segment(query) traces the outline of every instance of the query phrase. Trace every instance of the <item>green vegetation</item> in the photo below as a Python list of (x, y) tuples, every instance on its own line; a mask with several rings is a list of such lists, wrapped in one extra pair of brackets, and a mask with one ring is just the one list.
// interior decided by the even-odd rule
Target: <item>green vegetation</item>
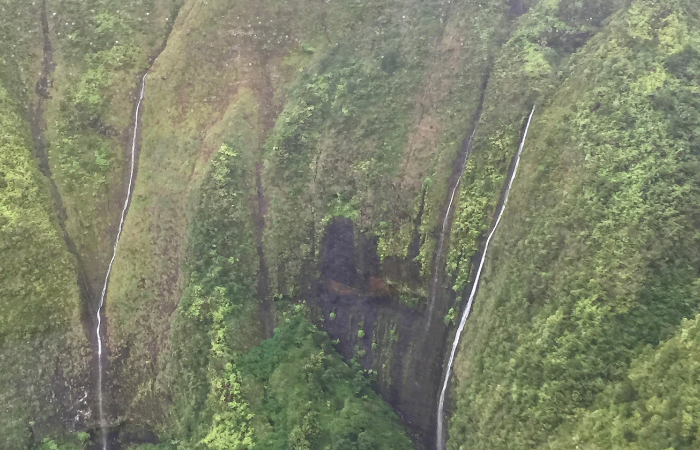
[(85, 432), (77, 432), (63, 439), (56, 440), (48, 438), (44, 438), (41, 443), (32, 448), (34, 450), (86, 450), (88, 444), (91, 436)]
[(251, 447), (277, 449), (296, 448), (300, 449), (411, 448), (410, 442), (401, 431), (397, 418), (371, 390), (360, 367), (349, 368), (335, 352), (327, 335), (319, 331), (304, 318), (306, 310), (301, 304), (281, 316), (281, 324), (272, 338), (253, 348), (255, 340), (261, 340), (254, 289), (258, 265), (250, 208), (254, 194), (250, 161), (241, 150), (245, 142), (233, 139), (226, 142), (219, 150), (200, 189), (200, 201), (190, 234), (189, 284), (178, 309), (179, 313), (174, 325), (171, 364), (160, 378), (160, 385), (175, 399), (168, 424), (161, 433), (177, 444), (177, 448), (245, 449)]
[(283, 449), (409, 449), (413, 446), (401, 429), (398, 419), (388, 406), (372, 391), (362, 369), (357, 365), (349, 367), (340, 359), (326, 333), (321, 332), (303, 318), (303, 308), (297, 307), (297, 312), (287, 316), (273, 338), (264, 342), (242, 358), (239, 367), (242, 378), (248, 382), (251, 395), (252, 425), (258, 430), (256, 448)]
[[(157, 431), (164, 443), (134, 447), (140, 450), (288, 449), (388, 449), (412, 447), (398, 419), (371, 389), (369, 383), (401, 405), (418, 366), (430, 367), (440, 355), (425, 353), (417, 340), (433, 274), (438, 275), (436, 320), (440, 333), (459, 322), (460, 305), (449, 304), (450, 294), (462, 294), (472, 279), (472, 260), (490, 227), (526, 116), (533, 104), (539, 106), (504, 220), (492, 245), (480, 292), (454, 369), (449, 449), (694, 448), (698, 441), (696, 368), (700, 298), (700, 254), (697, 250), (700, 202), (700, 20), (692, 0), (531, 0), (521, 18), (511, 14), (509, 0), (427, 2), (416, 0), (231, 0), (60, 0), (44, 2), (0, 1), (0, 301), (0, 448), (74, 450), (86, 448), (87, 434), (70, 435), (60, 427), (93, 431), (96, 421), (86, 318), (95, 306), (80, 303), (78, 258), (93, 290), (101, 285), (123, 199), (127, 147), (139, 80), (172, 31), (148, 78), (137, 184), (111, 280), (107, 308), (109, 425)], [(340, 301), (324, 321), (302, 303), (316, 296), (324, 229), (336, 216), (350, 219), (355, 225), (357, 284), (324, 287), (345, 297), (368, 296), (351, 314)], [(440, 268), (432, 265), (459, 146), (477, 124), (478, 130), (455, 203), (454, 221)], [(65, 215), (38, 165), (34, 145), (44, 141)], [(313, 324), (344, 333), (334, 342)], [(359, 251), (371, 253), (376, 239), (381, 266)], [(333, 345), (338, 343), (350, 362), (344, 363)], [(44, 55), (45, 37), (55, 51)], [(49, 55), (57, 67), (47, 73)]]
[[(89, 375), (90, 350), (80, 323), (82, 305), (77, 280), (76, 261), (65, 245), (48, 183), (38, 169), (31, 132), (31, 111), (27, 108), (34, 99), (35, 73), (40, 68), (42, 39), (39, 4), (29, 2), (4, 0), (0, 2), (0, 93), (0, 365), (0, 401), (4, 406), (0, 412), (0, 447), (23, 449), (39, 445), (46, 437), (61, 433), (52, 423), (67, 410), (72, 417), (79, 415), (78, 409), (86, 408), (85, 402), (72, 402), (84, 393)], [(64, 393), (57, 399), (54, 382), (60, 377)]]
[[(351, 217), (360, 230), (378, 235), (380, 257), (406, 257), (424, 190), (428, 192), (422, 229), (421, 262), (425, 271), (431, 265), (434, 232), (452, 162), (476, 111), (492, 55), (502, 37), (502, 25), (508, 8), (474, 2), (451, 6), (432, 4), (383, 2), (363, 9), (357, 24), (368, 32), (354, 32), (351, 42), (333, 37), (326, 52), (317, 51), (316, 61), (302, 72), (286, 94), (287, 101), (266, 144), (265, 187), (270, 203), (265, 239), (273, 292), (303, 296), (299, 281), (314, 276), (311, 267), (316, 258), (323, 227), (331, 216)], [(416, 307), (422, 303), (419, 291), (405, 294), (406, 301)], [(440, 84), (451, 92), (437, 92), (435, 85)]]
[(246, 404), (241, 402), (239, 381), (233, 354), (251, 347), (261, 340), (261, 325), (256, 316), (257, 302), (254, 297), (255, 279), (259, 265), (249, 207), (252, 197), (249, 162), (240, 151), (242, 141), (232, 140), (222, 146), (213, 160), (207, 177), (202, 185), (200, 205), (193, 221), (190, 244), (189, 285), (182, 298), (174, 325), (170, 365), (160, 382), (175, 401), (170, 416), (172, 421), (168, 428), (171, 434), (194, 444), (201, 441), (215, 448), (239, 448), (235, 445), (248, 445), (250, 439), (245, 428), (247, 421)]
[(4, 90), (8, 91), (17, 103), (23, 105), (28, 104), (32, 96), (35, 80), (34, 73), (40, 66), (41, 56), (42, 34), (39, 12), (39, 5), (21, 0), (1, 0), (0, 5), (0, 40), (4, 45), (0, 46), (0, 77)]
[[(87, 319), (93, 305), (84, 304), (77, 285), (78, 273), (86, 272), (89, 286), (80, 286), (85, 292), (94, 291), (103, 278), (113, 243), (113, 224), (121, 205), (127, 127), (132, 125), (133, 99), (138, 81), (133, 75), (145, 69), (149, 54), (162, 43), (173, 1), (161, 0), (105, 1), (99, 0), (19, 1), (1, 0), (0, 5), (0, 97), (0, 247), (2, 254), (0, 281), (0, 362), (0, 399), (6, 407), (0, 414), (0, 447), (21, 449), (39, 445), (45, 436), (60, 436), (60, 427), (91, 428), (96, 417), (92, 358), (87, 329), (93, 325)], [(44, 177), (49, 168), (53, 174), (61, 198), (52, 198), (51, 183)], [(65, 242), (75, 242), (84, 267), (78, 268), (77, 262)], [(48, 155), (48, 168), (40, 152), (35, 143), (44, 142)]]
[[(106, 191), (107, 176), (110, 172), (112, 159), (122, 151), (122, 142), (109, 140), (118, 132), (111, 125), (104, 122), (113, 94), (112, 87), (123, 71), (133, 68), (141, 49), (128, 42), (130, 33), (124, 33), (125, 24), (104, 13), (95, 18), (99, 24), (96, 28), (95, 42), (110, 41), (103, 50), (86, 54), (82, 61), (84, 72), (68, 83), (72, 88), (66, 89), (57, 122), (59, 124), (51, 151), (54, 155), (57, 177), (65, 184), (65, 193), (74, 197), (80, 192), (104, 195)], [(122, 41), (115, 39), (121, 37)]]
[(67, 399), (52, 403), (51, 381), (54, 375), (65, 377), (67, 385), (79, 392), (87, 372), (89, 349), (80, 326), (81, 305), (76, 273), (76, 263), (63, 241), (47, 184), (39, 171), (32, 154), (32, 143), (27, 122), (21, 114), (21, 110), (0, 81), (0, 255), (0, 380), (0, 402), (7, 407), (0, 410), (0, 446), (7, 448), (25, 448), (33, 443), (33, 439), (41, 439), (47, 431), (44, 427), (33, 431), (29, 421), (45, 421), (66, 406)]
[[(266, 144), (270, 163), (266, 180), (271, 202), (269, 214), (270, 226), (266, 232), (266, 245), (273, 276), (273, 288), (280, 293), (295, 293), (292, 288), (299, 278), (310, 275), (302, 272), (304, 261), (316, 258), (315, 250), (320, 240), (319, 230), (332, 214), (359, 219), (359, 208), (364, 212), (359, 226), (369, 228), (387, 220), (389, 191), (388, 183), (397, 173), (401, 153), (405, 144), (410, 106), (407, 96), (420, 79), (415, 76), (420, 67), (410, 59), (402, 71), (389, 74), (377, 66), (356, 56), (344, 45), (339, 45), (310, 70), (305, 71), (290, 94), (288, 102)], [(349, 141), (360, 141), (354, 149), (345, 151), (335, 147)]]
[(150, 444), (144, 444), (130, 447), (129, 450), (175, 450), (173, 449), (177, 448), (170, 444), (165, 443), (167, 444), (156, 444), (158, 445)]
[[(0, 149), (0, 234), (0, 250), (3, 254), (0, 281), (2, 312), (0, 320), (0, 336), (21, 337), (25, 335), (39, 334), (69, 324), (78, 307), (78, 294), (75, 282), (75, 263), (65, 246), (58, 228), (48, 188), (33, 160), (31, 141), (27, 124), (23, 121), (7, 92), (0, 84)], [(60, 264), (60, 268), (52, 270), (53, 264)], [(33, 299), (24, 304), (20, 299)], [(44, 319), (41, 323), (35, 319), (40, 316)]]
[[(231, 147), (244, 161), (249, 190), (255, 187), (254, 169), (261, 168), (266, 214), (264, 249), (274, 299), (285, 293), (304, 300), (315, 274), (322, 228), (333, 214), (355, 219), (359, 229), (379, 235), (382, 256), (405, 256), (415, 227), (426, 176), (443, 181), (477, 107), (491, 53), (497, 46), (508, 7), (471, 1), (460, 6), (412, 1), (384, 2), (302, 1), (291, 4), (275, 2), (185, 2), (167, 45), (150, 74), (144, 113), (143, 143), (136, 189), (111, 281), (107, 305), (115, 379), (122, 380), (112, 393), (132, 418), (157, 426), (166, 415), (167, 429), (195, 427), (211, 390), (206, 369), (185, 369), (208, 367), (210, 350), (209, 323), (185, 319), (182, 307), (198, 297), (202, 304), (229, 281), (204, 286), (190, 279), (195, 258), (190, 253), (203, 180), (209, 176), (209, 165), (223, 141), (242, 134), (244, 143)], [(231, 332), (242, 340), (229, 345), (238, 352), (259, 341), (259, 303), (242, 297), (230, 301), (246, 304), (231, 315), (241, 318)], [(425, 291), (416, 280), (402, 295), (404, 302), (418, 309), (425, 301)], [(445, 183), (435, 180), (430, 190), (433, 222), (446, 191)], [(257, 260), (219, 266), (224, 274), (232, 267), (258, 268)], [(179, 392), (172, 396), (177, 412), (169, 412), (168, 384)], [(430, 246), (433, 228), (425, 220), (424, 244)], [(257, 208), (255, 199), (247, 196), (249, 218)], [(216, 230), (231, 230), (223, 218)], [(398, 338), (386, 339), (393, 346)], [(183, 368), (173, 361), (183, 359)]]
[[(204, 2), (185, 1), (166, 47), (149, 75), (143, 122), (143, 149), (139, 163), (139, 177), (112, 277), (106, 311), (111, 320), (116, 378), (122, 380), (115, 394), (130, 412), (126, 415), (157, 426), (166, 418), (167, 428), (192, 427), (203, 408), (189, 405), (204, 403), (210, 391), (207, 370), (212, 339), (207, 335), (211, 313), (206, 298), (236, 284), (236, 301), (243, 309), (230, 314), (240, 319), (228, 332), (241, 340), (228, 344), (238, 350), (259, 343), (263, 337), (257, 313), (258, 302), (246, 296), (257, 282), (246, 275), (258, 276), (259, 258), (229, 261), (226, 253), (214, 261), (206, 255), (216, 249), (205, 246), (199, 249), (198, 237), (192, 235), (207, 229), (195, 224), (210, 214), (215, 219), (207, 232), (225, 252), (234, 244), (219, 240), (218, 232), (233, 230), (228, 237), (255, 252), (258, 243), (252, 239), (253, 213), (257, 208), (257, 197), (248, 194), (255, 191), (257, 163), (261, 162), (261, 145), (279, 106), (270, 99), (280, 85), (295, 77), (312, 56), (291, 53), (299, 47), (297, 39), (316, 44), (315, 40), (322, 31), (315, 2), (300, 2), (291, 9), (277, 2)], [(227, 197), (233, 204), (211, 203), (212, 209), (200, 216), (200, 196), (212, 188), (201, 186), (210, 173), (210, 161), (225, 140), (239, 156), (240, 167), (231, 176), (245, 176), (235, 180), (238, 198)], [(194, 298), (206, 305), (197, 321), (184, 315), (179, 305), (189, 308)], [(235, 207), (239, 218), (250, 223), (229, 226), (226, 214), (230, 213)], [(226, 279), (231, 270), (247, 270), (237, 281)], [(209, 258), (200, 269), (192, 270), (201, 254)], [(262, 73), (276, 73), (279, 77), (265, 77)], [(170, 413), (171, 397), (177, 412)], [(218, 298), (210, 303), (218, 308)], [(173, 397), (158, 394), (164, 391)]]
[(410, 442), (400, 431), (396, 417), (371, 391), (360, 370), (347, 367), (332, 348), (329, 338), (303, 319), (304, 308), (298, 304), (293, 313), (282, 315), (282, 324), (273, 338), (248, 351), (251, 341), (260, 334), (256, 318), (257, 302), (253, 297), (253, 283), (258, 265), (248, 201), (252, 195), (244, 158), (235, 151), (241, 143), (230, 142), (221, 147), (201, 188), (201, 204), (193, 223), (191, 245), (190, 286), (181, 303), (175, 329), (172, 381), (174, 385), (175, 405), (172, 416), (174, 424), (163, 432), (180, 442), (179, 448), (243, 449), (254, 445), (259, 448), (410, 448)]
[[(304, 308), (298, 304), (292, 311), (283, 314), (281, 326), (275, 330), (274, 337), (251, 349), (247, 354), (229, 353), (224, 367), (212, 381), (207, 408), (211, 408), (210, 425), (201, 423), (199, 428), (206, 431), (199, 436), (180, 441), (185, 436), (178, 436), (179, 449), (197, 448), (226, 449), (262, 448), (273, 449), (409, 449), (413, 446), (402, 430), (397, 417), (371, 389), (362, 369), (357, 365), (349, 367), (340, 359), (326, 333), (320, 332), (304, 318)], [(220, 345), (211, 356), (224, 356), (225, 346)]]
[[(457, 365), (454, 393), (457, 409), (451, 421), (449, 448), (548, 448), (547, 441), (560, 430), (564, 430), (614, 386), (634, 376), (630, 364), (646, 344), (654, 346), (669, 338), (684, 317), (693, 317), (700, 303), (697, 279), (699, 260), (695, 247), (698, 205), (696, 136), (697, 118), (695, 68), (688, 58), (695, 51), (698, 26), (688, 1), (657, 3), (638, 0), (629, 10), (614, 16), (608, 29), (596, 36), (573, 57), (536, 119), (503, 225), (493, 247), (475, 311), (471, 317)], [(613, 427), (613, 423), (602, 421), (599, 428)], [(628, 443), (637, 438), (628, 433)]]
[(453, 325), (457, 324), (460, 316), (459, 316), (458, 312), (454, 308), (450, 308), (447, 315), (445, 315), (444, 320), (444, 321), (446, 325), (453, 324)]
[(108, 263), (113, 242), (113, 224), (118, 218), (125, 189), (124, 180), (129, 166), (125, 151), (130, 140), (129, 133), (133, 125), (133, 106), (139, 91), (139, 74), (143, 74), (148, 66), (148, 59), (162, 43), (167, 29), (166, 18), (174, 2), (170, 0), (128, 1), (63, 0), (53, 3), (47, 1), (46, 14), (55, 72), (48, 74), (45, 113), (46, 126), (44, 133), (50, 165), (67, 213), (66, 226), (82, 257), (87, 275), (94, 291), (98, 291)]
[(696, 316), (693, 320), (685, 320), (673, 338), (656, 348), (649, 345), (632, 362), (626, 378), (609, 385), (590, 409), (577, 411), (573, 424), (562, 429), (547, 448), (566, 449), (574, 445), (582, 449), (612, 447), (622, 449), (654, 448), (683, 450), (697, 447), (698, 437), (698, 408), (700, 404), (700, 394), (698, 390), (698, 345), (700, 341), (700, 318)]
[[(496, 208), (509, 164), (520, 142), (523, 121), (534, 102), (548, 98), (553, 88), (561, 83), (562, 71), (567, 65), (572, 54), (579, 49), (600, 30), (611, 13), (623, 6), (621, 1), (600, 2), (589, 0), (582, 2), (563, 0), (538, 1), (527, 14), (520, 18), (510, 38), (503, 46), (493, 68), (486, 93), (484, 108), (475, 142), (461, 185), (450, 240), (450, 248), (447, 256), (446, 273), (455, 281), (453, 290), (460, 293), (470, 281), (470, 263), (478, 248), (480, 238), (491, 225), (491, 217)], [(426, 245), (421, 251), (422, 258), (432, 254), (432, 248)]]

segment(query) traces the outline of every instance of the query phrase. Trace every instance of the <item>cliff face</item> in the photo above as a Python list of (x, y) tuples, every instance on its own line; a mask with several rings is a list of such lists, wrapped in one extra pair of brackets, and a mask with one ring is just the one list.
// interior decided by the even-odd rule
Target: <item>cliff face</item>
[[(137, 149), (138, 175), (106, 298), (106, 418), (114, 447), (160, 439), (178, 448), (385, 448), (434, 446), (437, 400), (447, 354), (509, 171), (531, 107), (538, 107), (503, 221), (491, 245), (474, 311), (467, 322), (448, 395), (449, 448), (541, 448), (613, 442), (631, 448), (652, 436), (667, 447), (691, 448), (697, 428), (691, 402), (650, 408), (663, 395), (649, 387), (650, 379), (673, 380), (677, 372), (659, 373), (658, 357), (683, 368), (692, 356), (693, 317), (697, 311), (697, 113), (698, 17), (690, 1), (465, 1), (461, 2), (383, 1), (48, 1), (34, 5), (2, 0), (0, 67), (0, 181), (1, 229), (0, 394), (10, 406), (0, 413), (7, 448), (29, 448), (48, 438), (81, 447), (79, 430), (98, 435), (94, 359), (96, 310), (124, 199), (139, 77), (149, 70)], [(641, 410), (664, 420), (639, 432), (629, 415)]]

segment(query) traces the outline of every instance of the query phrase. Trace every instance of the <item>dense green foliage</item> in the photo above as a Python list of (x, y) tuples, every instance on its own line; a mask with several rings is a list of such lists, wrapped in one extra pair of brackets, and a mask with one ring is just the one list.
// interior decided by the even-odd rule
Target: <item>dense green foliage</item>
[(303, 318), (304, 307), (297, 305), (296, 311), (285, 315), (273, 338), (265, 341), (240, 359), (238, 366), (240, 373), (250, 392), (250, 409), (253, 414), (252, 426), (256, 429), (256, 448), (275, 450), (290, 449), (331, 449), (336, 450), (409, 449), (413, 446), (401, 429), (398, 419), (388, 406), (372, 391), (364, 372), (358, 364), (350, 367), (341, 360), (326, 333), (320, 331)]
[[(32, 158), (32, 146), (27, 125), (16, 112), (16, 105), (11, 100), (7, 91), (0, 84), (0, 150), (0, 250), (3, 256), (0, 262), (0, 299), (2, 303), (0, 321), (0, 336), (18, 337), (40, 333), (69, 323), (76, 311), (78, 296), (74, 272), (74, 262), (63, 242), (52, 209), (52, 200), (46, 185)], [(35, 320), (39, 316), (43, 317), (42, 323)]]
[(85, 432), (78, 432), (60, 439), (45, 438), (38, 444), (31, 449), (33, 450), (85, 450), (90, 440), (90, 435)]
[[(172, 413), (172, 434), (180, 439), (187, 439), (195, 445), (210, 434), (222, 434), (220, 428), (229, 426), (228, 422), (221, 424), (212, 414), (221, 414), (233, 421), (238, 416), (227, 411), (227, 403), (240, 400), (240, 393), (234, 390), (227, 399), (223, 393), (239, 382), (232, 365), (233, 353), (251, 346), (260, 338), (259, 323), (256, 316), (257, 302), (254, 297), (255, 277), (259, 264), (255, 247), (249, 206), (251, 183), (244, 156), (238, 153), (242, 142), (232, 143), (221, 147), (201, 188), (201, 201), (192, 229), (189, 275), (190, 283), (179, 307), (179, 313), (174, 325), (173, 352), (165, 384), (174, 397), (175, 404)], [(240, 440), (245, 441), (245, 434)]]
[(51, 385), (54, 371), (78, 388), (80, 382), (74, 378), (85, 376), (87, 343), (81, 334), (79, 316), (81, 307), (74, 258), (68, 251), (62, 237), (47, 184), (40, 173), (34, 159), (28, 123), (19, 113), (20, 109), (0, 81), (0, 256), (0, 379), (0, 401), (7, 406), (0, 411), (0, 446), (7, 448), (22, 448), (32, 444), (33, 439), (42, 437), (46, 430), (42, 428), (33, 431), (30, 420), (43, 421), (55, 414), (64, 405), (53, 405), (49, 402), (53, 395)]
[(622, 1), (604, 2), (557, 0), (537, 2), (519, 21), (509, 40), (501, 48), (490, 78), (482, 116), (471, 156), (466, 167), (450, 238), (450, 249), (447, 259), (446, 272), (456, 280), (453, 289), (459, 293), (470, 280), (470, 262), (478, 247), (479, 238), (490, 225), (490, 218), (496, 208), (509, 164), (519, 144), (523, 125), (532, 104), (539, 98), (546, 98), (549, 91), (561, 83), (561, 70), (565, 68), (572, 54), (598, 32), (609, 15), (623, 5)]
[(698, 117), (693, 93), (698, 89), (688, 55), (695, 53), (696, 21), (686, 1), (658, 3), (640, 1), (613, 19), (608, 30), (593, 38), (569, 63), (560, 85), (537, 116), (509, 211), (490, 259), (491, 271), (484, 281), (460, 357), (455, 393), (457, 409), (451, 423), (450, 448), (532, 448), (545, 444), (559, 426), (571, 422), (580, 408), (590, 407), (610, 383), (623, 381), (639, 348), (669, 338), (683, 317), (693, 317), (700, 303), (697, 279), (700, 261), (696, 248), (698, 195), (696, 136)]
[[(66, 194), (79, 195), (79, 192), (104, 195), (112, 159), (121, 149), (121, 142), (109, 142), (116, 132), (112, 125), (105, 123), (108, 107), (113, 97), (111, 87), (122, 72), (132, 69), (141, 51), (130, 38), (131, 33), (122, 20), (106, 13), (97, 16), (93, 36), (86, 38), (96, 42), (97, 47), (102, 49), (85, 54), (80, 65), (85, 69), (69, 81), (57, 120), (58, 125), (54, 144), (51, 149), (54, 155), (58, 178), (65, 184)], [(80, 32), (88, 32), (92, 30), (80, 28)], [(69, 42), (75, 40), (71, 35)]]
[(551, 449), (566, 449), (575, 446), (581, 449), (616, 448), (633, 450), (651, 448), (682, 450), (696, 448), (699, 440), (698, 431), (699, 425), (698, 410), (700, 406), (698, 350), (700, 342), (700, 317), (684, 321), (674, 337), (657, 348), (649, 346), (633, 361), (625, 378), (608, 386), (592, 408), (578, 411), (573, 425), (565, 427), (550, 444)]
[(246, 354), (231, 351), (221, 339), (212, 346), (212, 357), (225, 362), (224, 367), (214, 371), (210, 368), (210, 390), (207, 402), (207, 421), (199, 425), (205, 432), (198, 438), (181, 441), (175, 433), (171, 441), (179, 448), (244, 449), (248, 448), (275, 449), (409, 449), (413, 446), (402, 430), (397, 417), (371, 389), (364, 371), (358, 366), (348, 367), (335, 351), (327, 334), (319, 331), (304, 318), (304, 308), (299, 304), (293, 312), (283, 314), (283, 323), (275, 332), (274, 337), (253, 348)]

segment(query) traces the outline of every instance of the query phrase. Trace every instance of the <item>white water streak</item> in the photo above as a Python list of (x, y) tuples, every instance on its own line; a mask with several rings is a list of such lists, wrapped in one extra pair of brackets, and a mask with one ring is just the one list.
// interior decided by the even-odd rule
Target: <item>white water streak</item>
[(437, 294), (438, 274), (439, 274), (440, 264), (444, 251), (444, 238), (455, 197), (466, 169), (466, 167), (473, 143), (478, 127), (478, 119), (467, 145), (464, 160), (460, 174), (452, 191), (449, 203), (444, 217), (436, 255), (434, 265), (434, 272), (429, 297), (428, 318), (426, 322), (426, 328), (430, 327), (434, 306), (435, 299)]
[(469, 298), (466, 307), (462, 314), (459, 326), (456, 333), (445, 373), (444, 380), (438, 404), (437, 431), (437, 450), (445, 450), (444, 427), (444, 405), (446, 393), (451, 374), (456, 353), (465, 324), (470, 313), (475, 298), (487, 255), (488, 248), (502, 218), (508, 199), (509, 193), (515, 178), (530, 125), (535, 111), (535, 107), (533, 107), (526, 126), (520, 146), (516, 155), (515, 165), (507, 186), (504, 196), (503, 202), (501, 206), (495, 223), (487, 239), (476, 273)]
[(133, 191), (134, 178), (135, 172), (135, 158), (139, 120), (140, 110), (144, 98), (147, 73), (142, 78), (140, 94), (135, 113), (133, 134), (130, 157), (130, 173), (127, 193), (122, 211), (117, 234), (113, 249), (113, 253), (109, 264), (104, 283), (97, 312), (97, 326), (96, 330), (98, 346), (98, 400), (103, 450), (107, 450), (107, 425), (104, 414), (103, 399), (103, 358), (102, 360), (103, 346), (101, 333), (102, 319), (102, 311), (105, 301), (109, 280), (117, 252), (117, 248), (121, 237), (127, 212)]

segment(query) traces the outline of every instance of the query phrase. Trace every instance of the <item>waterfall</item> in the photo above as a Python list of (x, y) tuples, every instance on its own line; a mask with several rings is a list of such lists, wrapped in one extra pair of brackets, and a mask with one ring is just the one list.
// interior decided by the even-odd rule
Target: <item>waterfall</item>
[(514, 168), (507, 185), (504, 195), (503, 201), (501, 205), (494, 225), (488, 237), (476, 272), (467, 304), (461, 316), (460, 322), (455, 336), (447, 366), (445, 371), (444, 380), (439, 399), (437, 415), (437, 450), (441, 450), (445, 449), (444, 429), (444, 405), (446, 393), (452, 370), (455, 356), (466, 321), (469, 315), (474, 301), (485, 262), (489, 246), (501, 220), (505, 209), (510, 191), (517, 172), (528, 131), (536, 108), (533, 106), (519, 147), (516, 156)]
[(440, 237), (438, 242), (434, 265), (434, 271), (429, 294), (428, 318), (426, 322), (426, 332), (430, 328), (434, 306), (435, 298), (437, 294), (438, 275), (440, 268), (440, 264), (444, 251), (444, 239), (455, 197), (461, 181), (463, 177), (476, 133), (478, 128), (481, 113), (480, 111), (472, 133), (466, 144), (466, 149), (461, 171), (454, 187), (452, 190), (449, 202), (445, 214), (442, 226)]
[(126, 216), (133, 191), (134, 183), (135, 169), (136, 149), (139, 120), (141, 106), (144, 98), (147, 73), (146, 71), (141, 81), (141, 86), (140, 93), (135, 112), (134, 124), (130, 156), (130, 172), (127, 192), (122, 211), (112, 255), (105, 278), (97, 312), (97, 325), (96, 329), (98, 348), (98, 401), (103, 450), (107, 450), (107, 423), (105, 419), (103, 403), (103, 345), (101, 333), (102, 319), (102, 311), (105, 301), (109, 280), (117, 252), (117, 248), (120, 240), (123, 229)]

